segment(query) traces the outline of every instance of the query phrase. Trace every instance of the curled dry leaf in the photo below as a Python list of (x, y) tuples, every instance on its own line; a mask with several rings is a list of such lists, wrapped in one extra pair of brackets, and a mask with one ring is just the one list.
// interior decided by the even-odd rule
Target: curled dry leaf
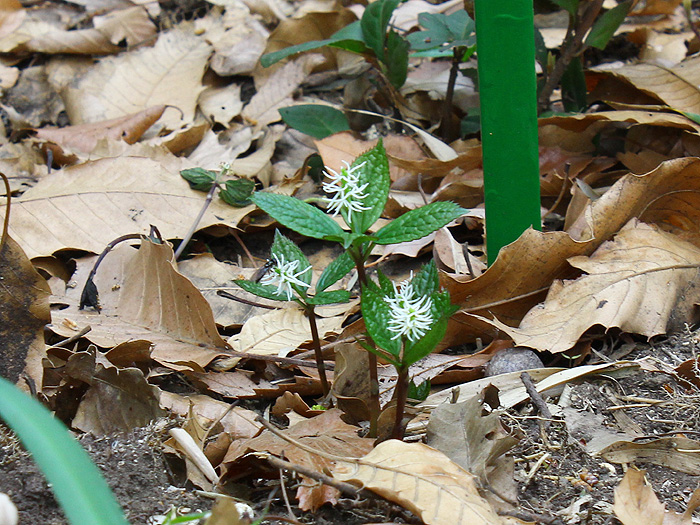
[(508, 523), (505, 519), (498, 515), (486, 500), (478, 493), (476, 476), (463, 469), (441, 452), (421, 443), (406, 443), (396, 440), (390, 440), (382, 443), (361, 459), (336, 462), (333, 472), (335, 478), (366, 488), (412, 511), (428, 525), (496, 525)]
[(618, 441), (604, 448), (599, 454), (607, 460), (616, 463), (631, 463), (637, 461), (666, 466), (674, 470), (696, 476), (700, 474), (700, 441), (682, 437), (663, 437), (644, 443), (625, 441)]
[(700, 262), (700, 249), (654, 227), (633, 220), (611, 241), (605, 242), (591, 257), (575, 257), (568, 260), (571, 264), (587, 273), (575, 281), (554, 282), (544, 303), (528, 312), (516, 330), (495, 319), (493, 324), (512, 337), (516, 344), (544, 351), (561, 352), (570, 349), (585, 331), (594, 326), (617, 327), (626, 332), (639, 334), (649, 337), (665, 333), (669, 326), (680, 326), (691, 321), (694, 303), (700, 302), (700, 290), (697, 285)]

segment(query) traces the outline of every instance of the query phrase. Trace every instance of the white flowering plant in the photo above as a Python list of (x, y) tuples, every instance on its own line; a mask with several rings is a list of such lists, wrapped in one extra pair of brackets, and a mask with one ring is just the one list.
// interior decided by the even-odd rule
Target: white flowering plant
[(432, 260), (415, 276), (397, 285), (378, 271), (378, 285), (370, 280), (362, 289), (361, 308), (367, 332), (373, 341), (374, 345), (361, 342), (366, 349), (392, 364), (396, 368), (398, 375), (394, 398), (396, 402), (396, 418), (392, 437), (399, 439), (403, 437), (403, 415), (409, 384), (409, 367), (432, 352), (445, 335), (448, 319), (459, 307), (450, 303), (449, 292), (440, 289), (437, 268)]

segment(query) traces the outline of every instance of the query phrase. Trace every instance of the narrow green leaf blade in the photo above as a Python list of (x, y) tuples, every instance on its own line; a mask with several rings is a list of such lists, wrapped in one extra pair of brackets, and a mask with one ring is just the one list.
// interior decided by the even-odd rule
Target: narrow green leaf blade
[(316, 291), (317, 295), (341, 279), (354, 268), (354, 262), (346, 250), (339, 257), (334, 260), (325, 268), (316, 285)]
[(408, 61), (408, 53), (410, 46), (409, 42), (395, 31), (389, 31), (387, 43), (387, 56), (386, 54), (387, 77), (392, 85), (398, 89), (405, 83), (407, 77)]
[(320, 239), (331, 235), (343, 237), (344, 233), (342, 229), (334, 220), (317, 208), (311, 205), (293, 197), (265, 192), (257, 192), (250, 198), (257, 206), (281, 224), (305, 236)]
[(271, 300), (280, 301), (288, 301), (286, 294), (280, 294), (276, 293), (277, 287), (270, 285), (264, 285), (257, 282), (245, 280), (233, 280), (234, 283), (243, 289), (259, 297)]
[(362, 31), (364, 43), (375, 52), (375, 54), (380, 61), (385, 62), (385, 56), (384, 49), (387, 30), (389, 22), (394, 11), (399, 4), (399, 0), (378, 0), (369, 4), (364, 11), (360, 24)]
[(315, 138), (321, 139), (338, 132), (350, 130), (349, 122), (345, 114), (341, 111), (329, 106), (317, 104), (307, 104), (280, 108), (279, 111), (283, 120), (291, 127)]
[(393, 221), (376, 233), (376, 243), (382, 245), (404, 243), (422, 238), (448, 224), (463, 214), (463, 209), (453, 202), (435, 202), (417, 209), (411, 210)]
[(579, 4), (579, 0), (552, 0), (555, 4), (568, 12), (572, 17), (576, 17), (578, 9)]
[(129, 525), (107, 484), (78, 442), (69, 433), (65, 426), (37, 401), (23, 393), (8, 381), (0, 376), (0, 416), (16, 434), (39, 466), (50, 484), (71, 525)]
[(613, 36), (615, 32), (625, 19), (633, 3), (629, 0), (620, 4), (606, 12), (597, 19), (586, 38), (585, 43), (586, 45), (600, 49), (604, 49), (609, 41)]

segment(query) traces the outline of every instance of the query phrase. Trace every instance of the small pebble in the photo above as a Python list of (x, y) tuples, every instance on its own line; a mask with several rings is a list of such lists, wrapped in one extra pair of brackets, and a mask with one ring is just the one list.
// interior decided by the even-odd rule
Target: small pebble
[(527, 348), (507, 348), (497, 352), (486, 365), (485, 370), (485, 375), (489, 377), (502, 374), (544, 367), (543, 363), (536, 353), (532, 350)]

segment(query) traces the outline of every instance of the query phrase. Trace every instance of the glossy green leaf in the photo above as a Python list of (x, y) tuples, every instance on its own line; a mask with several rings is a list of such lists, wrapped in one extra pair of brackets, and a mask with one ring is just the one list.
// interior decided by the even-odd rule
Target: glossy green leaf
[(432, 260), (423, 266), (419, 272), (415, 275), (411, 281), (414, 291), (417, 296), (429, 296), (438, 291), (439, 287), (439, 278), (437, 268), (434, 260)]
[(451, 55), (453, 47), (469, 47), (475, 45), (476, 41), (474, 22), (465, 10), (460, 10), (450, 15), (439, 13), (419, 13), (419, 23), (426, 30), (412, 33), (406, 37), (410, 44), (412, 50), (423, 51), (438, 48), (447, 55)]
[(276, 231), (273, 243), (271, 247), (271, 253), (287, 262), (298, 261), (297, 272), (300, 272), (306, 269), (304, 273), (299, 275), (298, 279), (305, 283), (310, 285), (313, 274), (312, 267), (310, 263), (298, 246), (278, 231)]
[(387, 328), (388, 324), (391, 319), (389, 306), (384, 300), (384, 296), (376, 285), (370, 281), (366, 286), (363, 287), (361, 298), (361, 309), (367, 331), (377, 346), (386, 351), (394, 356), (399, 357), (402, 344), (400, 338), (392, 339), (392, 335)]
[(405, 342), (403, 364), (409, 366), (424, 358), (431, 353), (445, 336), (447, 328), (447, 318), (443, 318), (438, 320), (424, 336), (413, 344), (407, 340)]
[(183, 178), (188, 181), (193, 189), (200, 191), (209, 191), (217, 176), (215, 172), (198, 167), (199, 168), (194, 168), (182, 170), (180, 173)]
[(394, 11), (398, 5), (400, 0), (377, 0), (366, 7), (360, 22), (364, 42), (369, 48), (373, 50), (377, 58), (382, 62), (386, 62), (385, 49), (384, 51), (388, 25)]
[(585, 40), (586, 45), (600, 49), (604, 49), (626, 17), (632, 5), (631, 0), (629, 0), (620, 4), (606, 12), (597, 19), (590, 31)]
[(219, 195), (222, 200), (228, 204), (235, 207), (241, 207), (248, 206), (251, 202), (251, 197), (255, 189), (255, 182), (252, 180), (243, 178), (241, 179), (224, 181), (224, 189), (219, 192)]
[(344, 277), (349, 272), (356, 266), (346, 250), (341, 255), (334, 260), (325, 268), (316, 285), (316, 293), (317, 295)]
[(344, 233), (342, 229), (333, 219), (317, 208), (311, 205), (293, 197), (266, 192), (257, 192), (250, 199), (261, 209), (281, 224), (303, 235), (314, 238), (321, 239), (327, 236), (336, 236), (343, 237)]
[(572, 17), (576, 17), (578, 9), (579, 4), (579, 0), (552, 0), (555, 4), (568, 12)]
[(431, 386), (431, 382), (429, 379), (422, 382), (417, 386), (412, 378), (409, 384), (407, 398), (411, 400), (420, 402), (425, 400), (430, 393)]
[(376, 243), (382, 245), (403, 243), (423, 238), (461, 216), (464, 210), (456, 204), (451, 202), (435, 202), (408, 212), (399, 217), (381, 229), (376, 234)]
[(352, 221), (348, 221), (347, 214), (342, 214), (350, 225), (353, 232), (361, 234), (365, 233), (380, 217), (386, 204), (391, 183), (388, 162), (382, 140), (380, 139), (375, 147), (356, 158), (351, 167), (363, 165), (357, 170), (360, 185), (367, 184), (365, 191), (367, 195), (363, 201), (363, 205), (370, 209), (353, 213)]
[(310, 296), (306, 298), (306, 303), (314, 305), (323, 305), (345, 303), (350, 300), (350, 293), (346, 290), (334, 290), (332, 291), (326, 291), (317, 293), (315, 296)]
[(345, 114), (341, 111), (330, 106), (314, 104), (285, 107), (279, 109), (280, 114), (285, 123), (291, 127), (317, 139), (321, 139), (338, 132), (350, 130), (349, 122)]
[(276, 291), (278, 287), (271, 285), (264, 285), (257, 282), (245, 280), (233, 280), (234, 283), (246, 291), (260, 297), (271, 300), (280, 301), (288, 301), (286, 294), (278, 294)]
[(409, 42), (396, 32), (392, 30), (388, 34), (386, 59), (387, 77), (392, 85), (398, 89), (405, 83), (407, 77)]
[(41, 404), (21, 391), (10, 382), (0, 376), (0, 416), (15, 433), (25, 448), (29, 451), (49, 482), (56, 497), (71, 525), (129, 525), (120, 507), (102, 476), (80, 445), (69, 433), (66, 427)]

